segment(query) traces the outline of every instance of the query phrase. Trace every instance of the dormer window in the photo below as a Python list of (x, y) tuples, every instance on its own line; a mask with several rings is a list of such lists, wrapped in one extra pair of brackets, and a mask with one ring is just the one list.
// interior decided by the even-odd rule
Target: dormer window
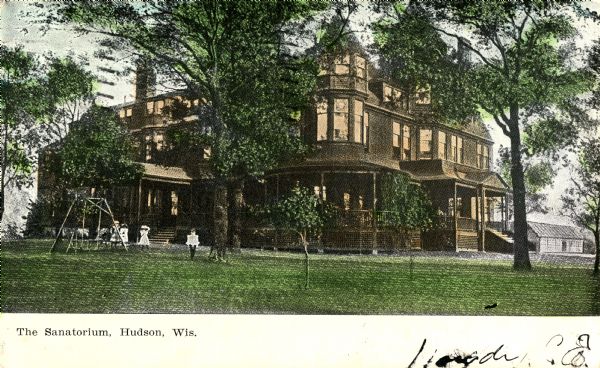
[(367, 79), (366, 60), (360, 56), (356, 56), (355, 58), (356, 70), (356, 74), (358, 78)]
[(402, 95), (402, 91), (399, 89), (392, 87), (388, 85), (384, 84), (383, 91), (383, 101), (395, 104), (399, 104), (401, 101)]
[(335, 74), (338, 75), (348, 75), (350, 72), (350, 56), (348, 55), (342, 55), (344, 56), (340, 56), (336, 57), (334, 62), (335, 64)]
[(426, 87), (419, 87), (416, 92), (416, 99), (415, 103), (418, 105), (426, 105), (431, 103), (430, 94), (430, 89), (427, 85)]

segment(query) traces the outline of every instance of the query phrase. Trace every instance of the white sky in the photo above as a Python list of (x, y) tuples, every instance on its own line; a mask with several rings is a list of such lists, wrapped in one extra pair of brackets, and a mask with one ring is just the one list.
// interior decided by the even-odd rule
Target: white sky
[[(113, 100), (101, 97), (98, 102), (107, 105), (112, 105), (132, 100), (134, 96), (133, 77), (127, 77), (118, 78), (101, 70), (102, 66), (117, 69), (123, 69), (123, 61), (111, 62), (93, 57), (94, 52), (97, 48), (95, 36), (90, 35), (78, 36), (72, 31), (66, 28), (51, 30), (43, 36), (36, 25), (29, 24), (27, 19), (22, 15), (22, 11), (30, 7), (31, 1), (14, 1), (8, 2), (0, 0), (0, 42), (10, 45), (22, 44), (29, 51), (40, 53), (52, 52), (57, 55), (66, 55), (71, 53), (77, 56), (86, 56), (90, 60), (89, 67), (101, 80), (107, 80), (115, 85), (99, 84), (99, 93), (114, 96)], [(365, 44), (371, 43), (372, 38), (366, 27), (374, 18), (372, 13), (368, 10), (365, 2), (353, 17), (352, 22), (352, 27), (361, 41)], [(560, 207), (560, 196), (566, 187), (569, 175), (566, 170), (562, 170), (556, 177), (554, 186), (548, 190), (549, 203), (556, 213)], [(598, 24), (580, 22), (577, 26), (582, 36), (581, 44), (588, 43), (600, 36), (600, 28)], [(496, 152), (500, 145), (508, 146), (509, 142), (494, 122), (486, 122), (495, 143), (494, 147)], [(586, 2), (588, 7), (600, 13), (600, 0)], [(28, 197), (21, 193), (15, 193), (14, 199)], [(15, 213), (13, 218), (18, 219), (24, 213)], [(557, 222), (549, 216), (548, 221)], [(35, 187), (30, 193), (35, 193)]]

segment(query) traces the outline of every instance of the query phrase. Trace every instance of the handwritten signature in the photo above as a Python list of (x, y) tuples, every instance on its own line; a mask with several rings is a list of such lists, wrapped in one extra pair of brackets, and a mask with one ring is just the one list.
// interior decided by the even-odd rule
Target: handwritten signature
[[(427, 368), (434, 367), (468, 367), (474, 363), (481, 365), (491, 362), (512, 362), (520, 359), (518, 363), (522, 363), (527, 356), (527, 352), (523, 356), (513, 355), (503, 352), (504, 344), (499, 345), (495, 350), (487, 352), (481, 355), (476, 351), (470, 353), (466, 353), (457, 351), (453, 353), (437, 357), (437, 348), (427, 361), (423, 363), (424, 359), (423, 355), (428, 339), (424, 339), (416, 355), (408, 366), (408, 368), (419, 367)], [(552, 352), (548, 353), (549, 357), (545, 359), (550, 366), (559, 366), (577, 368), (584, 367), (588, 367), (585, 354), (591, 350), (589, 334), (582, 334), (578, 335), (574, 342), (565, 342), (565, 338), (560, 334), (556, 334), (549, 339), (546, 344), (546, 348), (552, 348)]]

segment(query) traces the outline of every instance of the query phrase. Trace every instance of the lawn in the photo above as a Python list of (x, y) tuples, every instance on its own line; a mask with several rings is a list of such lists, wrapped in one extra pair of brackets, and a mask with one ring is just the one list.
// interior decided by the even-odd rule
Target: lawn
[[(186, 252), (153, 249), (149, 251), (98, 251), (48, 254), (50, 244), (47, 240), (3, 243), (1, 254), (1, 306), (3, 312), (132, 313), (290, 313), (313, 314), (417, 314), (458, 315), (600, 315), (600, 282), (591, 277), (591, 265), (546, 263), (536, 262), (531, 273), (512, 272), (511, 261), (418, 255), (410, 256), (364, 256), (317, 254), (311, 256), (311, 282), (309, 290), (304, 289), (303, 255), (293, 253), (251, 250), (230, 257), (227, 263), (208, 262), (206, 252), (199, 252), (193, 262)], [(498, 307), (487, 309), (483, 307), (496, 303)]]

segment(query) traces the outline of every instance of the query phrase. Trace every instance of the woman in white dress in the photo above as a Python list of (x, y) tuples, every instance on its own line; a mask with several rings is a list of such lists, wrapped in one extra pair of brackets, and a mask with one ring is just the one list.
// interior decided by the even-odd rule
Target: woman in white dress
[(148, 236), (150, 229), (147, 225), (142, 225), (140, 228), (140, 237), (139, 244), (141, 245), (141, 249), (144, 249), (145, 246), (148, 250), (150, 242)]

